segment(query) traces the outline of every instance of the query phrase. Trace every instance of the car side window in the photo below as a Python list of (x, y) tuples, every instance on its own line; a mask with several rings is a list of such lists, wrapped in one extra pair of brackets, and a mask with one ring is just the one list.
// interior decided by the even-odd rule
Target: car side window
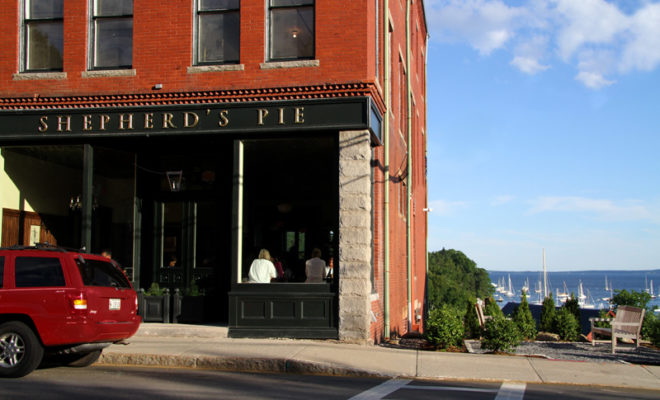
[(16, 287), (55, 287), (66, 286), (61, 263), (59, 258), (49, 257), (17, 257), (15, 260), (15, 283)]
[(84, 262), (77, 259), (76, 262), (85, 286), (115, 287), (120, 288), (131, 288), (130, 284), (124, 274), (110, 262), (87, 259)]
[(4, 256), (0, 256), (0, 288), (3, 288), (4, 267)]

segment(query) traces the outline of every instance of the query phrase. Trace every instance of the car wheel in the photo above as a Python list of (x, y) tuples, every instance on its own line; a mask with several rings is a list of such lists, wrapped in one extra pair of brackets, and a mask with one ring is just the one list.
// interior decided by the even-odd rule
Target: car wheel
[(71, 367), (78, 367), (76, 368), (86, 367), (92, 364), (98, 360), (103, 350), (96, 350), (91, 352), (78, 354), (69, 354), (65, 355), (63, 360), (65, 364)]
[(44, 349), (32, 329), (22, 322), (14, 321), (0, 324), (0, 376), (9, 377), (21, 377), (26, 375), (33, 371), (40, 363), (43, 357)]

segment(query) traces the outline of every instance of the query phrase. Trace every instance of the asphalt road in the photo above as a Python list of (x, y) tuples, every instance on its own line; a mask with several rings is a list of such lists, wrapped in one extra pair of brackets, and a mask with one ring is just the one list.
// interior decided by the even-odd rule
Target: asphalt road
[(110, 399), (114, 400), (143, 398), (176, 399), (351, 399), (360, 400), (395, 399), (423, 400), (428, 399), (481, 399), (510, 400), (527, 399), (531, 400), (582, 399), (616, 400), (631, 399), (659, 399), (660, 392), (654, 391), (549, 385), (506, 383), (497, 382), (483, 383), (340, 377), (285, 374), (257, 374), (185, 369), (101, 366), (84, 368), (42, 368), (21, 379), (0, 379), (0, 399)]

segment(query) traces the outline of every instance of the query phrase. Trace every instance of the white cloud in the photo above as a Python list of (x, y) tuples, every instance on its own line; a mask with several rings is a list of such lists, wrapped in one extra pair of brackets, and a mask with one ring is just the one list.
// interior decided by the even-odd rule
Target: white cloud
[[(537, 74), (550, 68), (552, 60), (574, 65), (577, 69), (576, 80), (590, 88), (597, 89), (616, 83), (612, 76), (625, 74), (635, 71), (652, 71), (660, 65), (660, 0), (648, 0), (632, 3), (621, 3), (610, 0), (531, 0), (513, 5), (508, 0), (427, 0), (426, 4), (432, 40), (467, 43), (484, 56), (500, 50), (512, 52), (511, 65), (526, 74)], [(593, 57), (599, 54), (608, 56)]]
[(586, 86), (593, 89), (599, 89), (603, 87), (611, 85), (616, 82), (605, 79), (600, 73), (596, 72), (580, 71), (576, 76), (576, 80), (580, 81)]
[(467, 208), (467, 203), (459, 201), (434, 200), (429, 202), (429, 206), (432, 210), (433, 216), (450, 216), (455, 214), (459, 211), (463, 209)]
[(587, 213), (598, 216), (603, 219), (613, 221), (646, 220), (650, 222), (659, 222), (658, 215), (653, 213), (647, 206), (638, 201), (632, 200), (617, 202), (606, 199), (596, 199), (573, 196), (559, 197), (548, 196), (546, 197), (541, 197), (533, 201), (529, 213), (536, 214), (546, 212), (558, 212)]

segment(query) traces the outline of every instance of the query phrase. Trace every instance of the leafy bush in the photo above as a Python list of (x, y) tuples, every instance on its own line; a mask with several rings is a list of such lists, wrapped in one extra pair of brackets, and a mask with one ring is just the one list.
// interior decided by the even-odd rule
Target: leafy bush
[(160, 288), (159, 284), (155, 282), (153, 283), (152, 283), (150, 287), (145, 293), (145, 295), (150, 296), (162, 296), (165, 292), (166, 288)]
[(521, 302), (519, 306), (514, 310), (512, 318), (514, 322), (515, 322), (522, 337), (523, 338), (532, 340), (536, 338), (536, 322), (533, 317), (530, 310), (526, 295), (524, 292), (521, 298)]
[(482, 333), (482, 330), (479, 323), (478, 318), (475, 307), (476, 300), (473, 302), (468, 303), (466, 311), (464, 318), (464, 324), (465, 334), (464, 332), (465, 337), (470, 339), (475, 338), (481, 337)]
[(521, 342), (521, 335), (515, 322), (500, 315), (497, 315), (487, 320), (485, 326), (485, 330), (483, 335), (482, 346), (487, 349), (495, 351), (509, 351)]
[(575, 341), (579, 335), (580, 329), (578, 321), (568, 308), (562, 307), (556, 314), (555, 320), (556, 332), (562, 340), (571, 341)]
[(651, 299), (650, 294), (645, 292), (637, 292), (633, 290), (630, 292), (624, 289), (625, 290), (616, 290), (615, 293), (610, 302), (616, 307), (620, 305), (627, 305), (636, 307), (641, 308), (646, 308)]
[(555, 332), (555, 324), (556, 310), (554, 300), (551, 293), (548, 297), (545, 298), (542, 304), (542, 309), (540, 321), (540, 330), (546, 332)]
[(425, 336), (428, 342), (435, 346), (436, 348), (445, 349), (453, 347), (461, 346), (464, 334), (463, 317), (461, 312), (454, 307), (447, 305), (442, 305), (441, 307), (431, 310), (427, 319), (426, 318)]
[(643, 337), (647, 339), (655, 346), (660, 347), (660, 319), (652, 312), (646, 314), (642, 330), (643, 332)]

